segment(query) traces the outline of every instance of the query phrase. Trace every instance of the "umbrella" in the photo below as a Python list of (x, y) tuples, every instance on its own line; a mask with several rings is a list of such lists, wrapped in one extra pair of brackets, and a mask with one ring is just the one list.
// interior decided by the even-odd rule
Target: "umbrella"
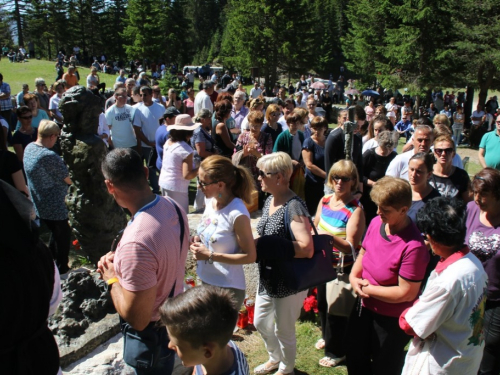
[(363, 90), (362, 95), (367, 96), (378, 96), (380, 95), (377, 91), (369, 89), (368, 89), (364, 91)]
[(359, 95), (359, 91), (356, 89), (349, 89), (344, 92), (345, 95)]
[(319, 81), (316, 81), (310, 85), (310, 88), (317, 89), (325, 89), (326, 87), (326, 86), (323, 82)]

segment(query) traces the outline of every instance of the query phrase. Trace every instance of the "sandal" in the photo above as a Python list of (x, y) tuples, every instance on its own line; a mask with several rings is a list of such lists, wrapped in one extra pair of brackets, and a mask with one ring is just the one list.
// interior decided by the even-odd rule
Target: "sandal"
[(323, 350), (325, 347), (325, 340), (321, 338), (322, 339), (320, 339), (316, 342), (315, 347), (318, 350)]
[(319, 365), (324, 367), (328, 367), (328, 368), (337, 366), (338, 365), (345, 360), (345, 356), (338, 358), (334, 358), (326, 356), (319, 361)]
[[(279, 368), (279, 366), (280, 362), (274, 363), (273, 363), (269, 361), (265, 363), (258, 366), (254, 369), (254, 374), (261, 375), (269, 374), (270, 373), (275, 370)], [(270, 364), (268, 367), (266, 366), (269, 364)]]

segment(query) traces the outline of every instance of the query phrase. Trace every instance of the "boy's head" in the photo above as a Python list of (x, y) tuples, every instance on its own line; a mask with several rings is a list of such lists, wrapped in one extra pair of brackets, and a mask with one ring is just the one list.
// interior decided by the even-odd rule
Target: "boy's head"
[(216, 287), (204, 285), (192, 288), (173, 298), (169, 298), (160, 308), (161, 321), (167, 328), (170, 338), (169, 348), (175, 350), (185, 366), (192, 366), (204, 363), (212, 357), (214, 352), (225, 348), (231, 337), (238, 318), (238, 313), (230, 291)]

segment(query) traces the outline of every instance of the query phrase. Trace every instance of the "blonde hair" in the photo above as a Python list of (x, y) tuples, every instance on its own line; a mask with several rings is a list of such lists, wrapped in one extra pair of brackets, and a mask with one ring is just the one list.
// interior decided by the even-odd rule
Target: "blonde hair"
[(450, 126), (450, 122), (448, 117), (444, 114), (436, 114), (434, 118), (433, 119), (433, 123), (434, 125), (437, 119), (440, 123), (449, 127)]
[(370, 197), (377, 206), (392, 207), (396, 209), (400, 209), (404, 207), (410, 208), (412, 203), (412, 191), (409, 182), (402, 179), (389, 176), (386, 176), (376, 182), (371, 191)]
[(210, 179), (211, 181), (224, 182), (226, 186), (232, 193), (236, 197), (241, 199), (247, 203), (251, 203), (251, 194), (254, 189), (254, 180), (248, 169), (243, 166), (234, 166), (229, 158), (218, 155), (211, 155), (201, 162), (200, 167)]
[(351, 192), (355, 192), (358, 188), (359, 180), (359, 175), (355, 164), (350, 160), (343, 159), (345, 160), (340, 160), (333, 164), (328, 174), (327, 183), (327, 187), (333, 188), (334, 184), (333, 177), (336, 176), (344, 176), (352, 178)]
[(265, 115), (267, 122), (270, 122), (271, 114), (272, 113), (278, 111), (280, 111), (280, 107), (278, 105), (274, 104), (270, 104), (267, 108)]
[(261, 169), (268, 173), (278, 173), (282, 174), (285, 180), (288, 182), (292, 174), (293, 170), (292, 160), (288, 154), (280, 151), (281, 152), (277, 152), (263, 156), (257, 162), (257, 168)]
[(38, 129), (38, 136), (41, 138), (47, 138), (55, 134), (59, 134), (60, 133), (60, 129), (58, 125), (54, 122), (49, 120), (43, 119), (45, 120), (41, 120)]
[(309, 113), (306, 109), (302, 108), (296, 108), (292, 111), (295, 112), (299, 115), (302, 120), (309, 115)]

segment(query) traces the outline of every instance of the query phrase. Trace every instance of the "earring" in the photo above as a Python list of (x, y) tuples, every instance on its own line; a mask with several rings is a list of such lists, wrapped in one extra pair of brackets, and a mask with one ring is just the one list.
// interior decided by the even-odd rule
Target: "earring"
[(219, 199), (222, 198), (222, 195), (219, 191), (218, 197)]
[(277, 182), (277, 185), (279, 185), (279, 182)]

